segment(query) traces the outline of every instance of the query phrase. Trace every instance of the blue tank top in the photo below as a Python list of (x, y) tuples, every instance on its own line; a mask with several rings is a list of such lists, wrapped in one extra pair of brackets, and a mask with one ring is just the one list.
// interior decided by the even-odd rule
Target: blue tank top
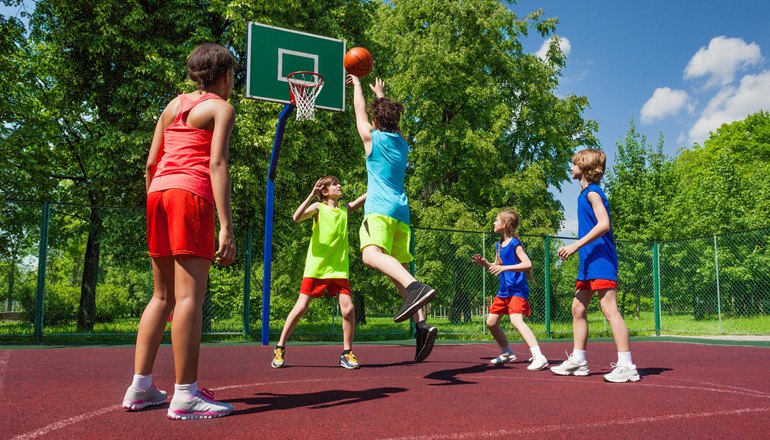
[[(618, 261), (611, 225), (610, 230), (605, 234), (579, 249), (579, 266), (577, 280), (582, 281), (596, 279), (603, 279), (617, 281)], [(584, 237), (598, 223), (592, 207), (588, 199), (588, 193), (593, 192), (598, 193), (607, 212), (609, 219), (609, 206), (607, 198), (597, 183), (590, 183), (581, 193), (578, 198), (578, 238)]]
[[(500, 274), (499, 279), (500, 288), (497, 294), (498, 297), (505, 298), (517, 296), (528, 300), (529, 289), (525, 272), (504, 271)], [(501, 246), (500, 241), (496, 245), (497, 251), (503, 265), (513, 265), (521, 263), (516, 255), (516, 246), (522, 246), (521, 242), (513, 237), (510, 242), (505, 246)]]
[(372, 130), (372, 150), (365, 160), (368, 174), (367, 193), (364, 209), (365, 214), (375, 213), (391, 217), (409, 225), (409, 208), (408, 199), (405, 193), (404, 184), (409, 146), (400, 134)]

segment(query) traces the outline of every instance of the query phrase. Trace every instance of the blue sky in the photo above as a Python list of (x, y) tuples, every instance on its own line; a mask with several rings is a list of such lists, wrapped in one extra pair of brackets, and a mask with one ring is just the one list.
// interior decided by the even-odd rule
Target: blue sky
[[(764, 56), (770, 49), (770, 2), (759, 0), (741, 0), (723, 1), (707, 0), (629, 1), (521, 0), (511, 8), (520, 18), (541, 7), (547, 17), (558, 17), (557, 33), (568, 56), (558, 92), (562, 96), (569, 94), (586, 95), (592, 107), (584, 115), (599, 123), (597, 136), (608, 156), (608, 166), (612, 165), (618, 140), (626, 135), (632, 116), (638, 131), (646, 136), (649, 143), (656, 144), (660, 132), (664, 137), (664, 152), (673, 158), (680, 149), (699, 144), (723, 123), (733, 122), (759, 110), (770, 110), (770, 63)], [(576, 201), (580, 188), (575, 182), (564, 186), (558, 197), (565, 207), (566, 223), (560, 234), (570, 235), (576, 230)], [(544, 42), (542, 38), (530, 36), (525, 46), (528, 51), (536, 53)]]
[[(618, 140), (625, 136), (632, 116), (639, 130), (654, 146), (660, 132), (664, 137), (664, 152), (673, 158), (680, 149), (699, 143), (723, 123), (735, 121), (762, 109), (770, 111), (770, 64), (763, 54), (770, 51), (770, 2), (763, 0), (666, 0), (627, 1), (619, 0), (521, 0), (510, 8), (521, 18), (537, 8), (543, 9), (546, 17), (558, 17), (557, 34), (567, 55), (567, 65), (563, 72), (558, 93), (563, 96), (570, 94), (587, 96), (591, 106), (584, 116), (599, 123), (597, 136), (608, 157), (608, 166), (612, 165)], [(565, 208), (566, 223), (560, 234), (569, 236), (576, 231), (576, 200), (580, 189), (577, 183), (564, 184), (561, 194), (554, 189)], [(525, 42), (526, 49), (534, 53), (540, 51), (545, 40), (532, 34)], [(2, 15), (17, 15), (21, 8), (0, 7)]]

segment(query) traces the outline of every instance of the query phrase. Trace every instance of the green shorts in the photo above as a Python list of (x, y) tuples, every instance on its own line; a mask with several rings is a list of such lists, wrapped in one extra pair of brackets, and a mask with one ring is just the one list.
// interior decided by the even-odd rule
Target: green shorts
[(413, 257), (409, 250), (411, 235), (411, 231), (408, 225), (391, 217), (374, 213), (370, 213), (365, 216), (359, 232), (361, 250), (370, 245), (375, 245), (381, 248), (388, 254), (403, 264), (411, 262)]

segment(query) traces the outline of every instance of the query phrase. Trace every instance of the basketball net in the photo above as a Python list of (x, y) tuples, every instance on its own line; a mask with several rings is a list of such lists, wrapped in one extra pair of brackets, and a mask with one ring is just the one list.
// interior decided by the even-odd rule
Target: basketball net
[(287, 78), (289, 86), (290, 92), (291, 103), (295, 105), (297, 110), (296, 119), (303, 120), (314, 119), (315, 113), (314, 104), (323, 86), (325, 80), (323, 76), (317, 73), (308, 71), (300, 71), (289, 74)]

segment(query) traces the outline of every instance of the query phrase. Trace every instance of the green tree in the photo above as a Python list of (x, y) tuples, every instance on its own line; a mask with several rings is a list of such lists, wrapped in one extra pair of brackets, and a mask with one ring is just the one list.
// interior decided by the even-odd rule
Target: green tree
[(184, 84), (184, 61), (191, 48), (202, 41), (219, 41), (229, 23), (214, 12), (220, 4), (213, 2), (203, 4), (190, 0), (168, 2), (55, 0), (36, 1), (31, 15), (29, 36), (15, 45), (15, 49), (3, 55), (3, 61), (16, 72), (16, 81), (6, 95), (13, 105), (4, 115), (5, 129), (2, 138), (3, 165), (19, 170), (28, 177), (18, 193), (26, 198), (60, 200), (92, 207), (83, 224), (87, 234), (78, 318), (78, 329), (92, 329), (96, 316), (96, 286), (105, 220), (97, 206), (141, 206), (144, 200), (143, 165), (157, 115), (169, 99), (189, 86)]

